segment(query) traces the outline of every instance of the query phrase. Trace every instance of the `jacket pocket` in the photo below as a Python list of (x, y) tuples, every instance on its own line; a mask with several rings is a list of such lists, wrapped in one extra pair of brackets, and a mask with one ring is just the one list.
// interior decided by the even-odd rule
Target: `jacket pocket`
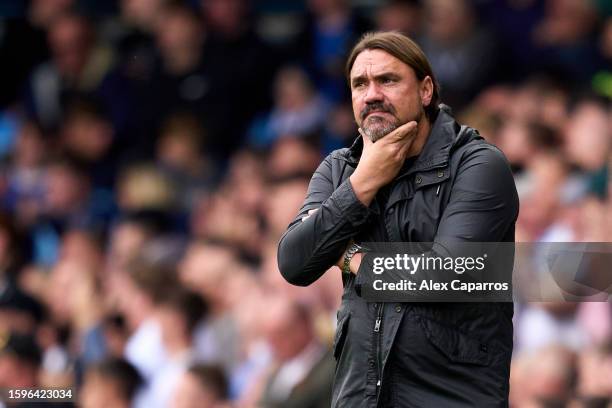
[(444, 325), (432, 320), (418, 316), (418, 319), (425, 335), (430, 342), (443, 354), (452, 362), (470, 364), (482, 366), (488, 366), (491, 362), (491, 351), (486, 343), (484, 343), (465, 334), (452, 327)]
[(347, 310), (343, 313), (339, 312), (338, 319), (338, 323), (332, 347), (333, 351), (333, 355), (336, 361), (339, 360), (344, 344), (346, 340), (348, 329), (348, 323), (350, 319), (350, 314)]

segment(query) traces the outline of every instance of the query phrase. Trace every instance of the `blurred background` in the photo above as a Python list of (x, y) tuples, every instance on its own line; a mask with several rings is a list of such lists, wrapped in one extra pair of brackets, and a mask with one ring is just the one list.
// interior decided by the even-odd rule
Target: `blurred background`
[[(357, 135), (343, 72), (346, 53), (364, 31), (397, 29), (413, 37), (424, 49), (440, 82), (443, 101), (453, 108), (458, 120), (479, 129), (484, 137), (502, 149), (512, 164), (521, 201), (516, 240), (524, 242), (573, 241), (612, 241), (612, 205), (609, 172), (612, 161), (612, 3), (608, 0), (300, 0), (113, 0), (3, 0), (0, 11), (0, 387), (74, 387), (80, 407), (328, 407), (335, 361), (331, 354), (336, 312), (342, 292), (339, 270), (333, 268), (309, 288), (292, 287), (283, 281), (276, 264), (276, 243), (303, 201), (310, 176), (327, 152), (350, 144)], [(510, 394), (513, 407), (612, 407), (612, 311), (610, 303), (516, 303), (515, 342)]]

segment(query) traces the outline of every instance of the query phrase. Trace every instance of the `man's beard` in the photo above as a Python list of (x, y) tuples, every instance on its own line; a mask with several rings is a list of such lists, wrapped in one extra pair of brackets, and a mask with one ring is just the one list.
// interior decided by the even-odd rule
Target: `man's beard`
[[(419, 123), (424, 116), (425, 112), (422, 106), (419, 112), (414, 117), (402, 123), (396, 116), (394, 107), (392, 105), (381, 102), (377, 102), (366, 106), (361, 113), (362, 122), (361, 127), (367, 137), (373, 142), (379, 140), (402, 125), (413, 120)], [(393, 116), (393, 120), (391, 120), (381, 116), (375, 116), (367, 117), (367, 115), (372, 112), (384, 112)]]
[(379, 140), (400, 126), (399, 120), (397, 119), (391, 121), (381, 117), (370, 117), (369, 120), (370, 125), (367, 125), (365, 120), (362, 124), (362, 128), (366, 136), (373, 142)]

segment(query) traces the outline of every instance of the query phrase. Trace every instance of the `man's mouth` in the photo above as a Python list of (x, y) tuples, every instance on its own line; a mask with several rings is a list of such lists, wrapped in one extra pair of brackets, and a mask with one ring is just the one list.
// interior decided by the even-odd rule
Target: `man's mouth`
[(386, 114), (393, 116), (394, 114), (393, 110), (391, 106), (386, 106), (382, 103), (377, 103), (366, 106), (361, 115), (363, 120), (372, 115), (379, 114), (377, 115)]
[(367, 113), (364, 118), (363, 121), (365, 121), (371, 118), (371, 119), (375, 121), (380, 120), (387, 120), (390, 118), (385, 118), (385, 116), (392, 116), (394, 115), (390, 112), (386, 111), (374, 111)]
[(372, 115), (381, 114), (386, 114), (390, 115), (391, 113), (387, 111), (374, 111), (367, 113), (365, 117), (366, 118)]

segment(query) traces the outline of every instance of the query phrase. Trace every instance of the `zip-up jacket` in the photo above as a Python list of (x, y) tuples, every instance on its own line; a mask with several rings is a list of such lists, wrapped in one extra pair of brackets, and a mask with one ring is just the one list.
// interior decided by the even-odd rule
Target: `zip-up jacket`
[[(351, 240), (365, 242), (513, 242), (519, 202), (511, 170), (502, 152), (487, 142), (473, 129), (458, 124), (442, 104), (422, 152), (385, 187), (384, 199), (380, 191), (368, 208), (358, 200), (348, 179), (358, 164), (363, 145), (359, 136), (351, 147), (337, 150), (326, 157), (312, 177), (304, 203), (279, 242), (278, 261), (281, 273), (288, 282), (302, 286), (311, 284), (336, 263)], [(509, 377), (513, 330), (511, 303), (376, 303), (364, 301), (353, 274), (345, 281), (334, 344), (337, 367), (334, 381), (332, 407), (344, 408), (375, 407), (503, 407), (508, 405)], [(319, 209), (303, 221), (303, 217), (312, 209)]]

